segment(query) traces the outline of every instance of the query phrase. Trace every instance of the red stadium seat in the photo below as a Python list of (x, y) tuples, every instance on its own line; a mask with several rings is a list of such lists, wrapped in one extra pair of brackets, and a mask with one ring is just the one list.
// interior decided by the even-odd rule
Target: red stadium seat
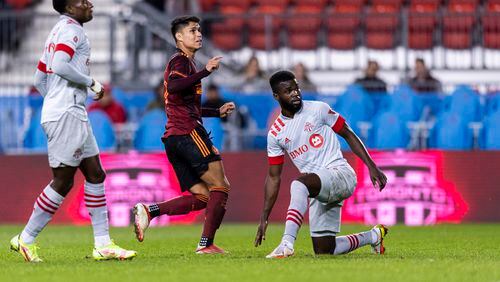
[(477, 4), (473, 2), (450, 2), (448, 6), (448, 10), (452, 12), (462, 13), (473, 12), (476, 10)]
[(443, 16), (443, 43), (444, 47), (454, 49), (466, 49), (472, 47), (472, 29), (475, 22), (475, 15), (472, 13), (449, 13)]
[[(333, 10), (328, 11), (325, 24), (327, 28), (327, 44), (330, 48), (342, 50), (348, 50), (356, 47), (356, 34), (360, 26), (361, 20), (359, 10), (354, 11), (351, 9), (344, 9), (341, 7), (348, 7), (336, 5)], [(356, 9), (360, 9), (360, 7), (356, 7)]]
[(214, 45), (219, 48), (226, 51), (237, 50), (241, 48), (242, 46), (242, 39), (241, 32), (237, 32), (231, 31), (229, 32), (215, 32), (212, 36), (211, 38)]
[(239, 7), (244, 10), (248, 10), (249, 6), (250, 8), (251, 0), (217, 0), (217, 4), (218, 3), (220, 7), (226, 7), (230, 6), (235, 7)]
[(486, 6), (487, 11), (492, 12), (500, 12), (500, 1), (490, 1)]
[(201, 0), (200, 3), (201, 9), (205, 12), (212, 11), (216, 2), (216, 0)]
[(375, 49), (384, 50), (393, 48), (395, 44), (395, 40), (394, 35), (392, 32), (386, 32), (382, 31), (384, 32), (369, 32), (365, 35), (366, 45), (368, 48)]
[(366, 44), (368, 48), (379, 49), (389, 49), (394, 47), (395, 43), (395, 38), (396, 28), (399, 23), (398, 13), (381, 13), (375, 10), (370, 10), (367, 14), (365, 22), (365, 26), (366, 30), (365, 36)]
[(500, 12), (486, 12), (482, 18), (483, 37), (483, 41), (484, 47), (489, 48), (496, 49), (500, 49)]
[(435, 12), (438, 10), (439, 6), (439, 2), (435, 1), (426, 2), (414, 1), (413, 1), (410, 6), (410, 11), (412, 12), (425, 13)]
[(314, 6), (299, 6), (291, 11), (291, 16), (286, 19), (286, 24), (288, 35), (288, 42), (291, 48), (296, 49), (304, 50), (317, 49), (317, 35), (319, 31), (321, 23), (321, 8)]
[(274, 32), (282, 26), (283, 19), (282, 17), (285, 11), (283, 7), (275, 6), (259, 6), (251, 13), (251, 17), (246, 20), (250, 30), (250, 33), (255, 32), (261, 32), (265, 31), (266, 27), (266, 23), (265, 21), (266, 15), (272, 16), (271, 27)]
[(351, 50), (355, 48), (356, 46), (355, 34), (354, 34), (350, 32), (336, 32), (338, 33), (329, 32), (327, 38), (327, 43), (330, 48), (341, 50)]
[(313, 7), (317, 8), (322, 9), (326, 7), (328, 3), (328, 0), (296, 0), (295, 2), (298, 8), (299, 7)]
[(411, 30), (409, 35), (408, 42), (408, 47), (412, 49), (420, 50), (431, 49), (433, 46), (433, 34), (428, 32), (413, 32)]
[(254, 49), (264, 50), (271, 49), (269, 50), (275, 49), (279, 47), (279, 38), (278, 34), (273, 32), (274, 33), (270, 34), (270, 39), (269, 46), (267, 46), (267, 41), (265, 32), (250, 32), (249, 37), (249, 43), (248, 41), (249, 47), (250, 47)]
[(409, 33), (408, 44), (411, 49), (428, 49), (432, 48), (433, 44), (433, 35), (436, 27), (437, 19), (437, 14), (433, 13), (410, 12), (409, 19)]
[(280, 7), (283, 9), (285, 9), (288, 5), (290, 1), (288, 0), (256, 0), (252, 1), (254, 2), (259, 6), (275, 6)]

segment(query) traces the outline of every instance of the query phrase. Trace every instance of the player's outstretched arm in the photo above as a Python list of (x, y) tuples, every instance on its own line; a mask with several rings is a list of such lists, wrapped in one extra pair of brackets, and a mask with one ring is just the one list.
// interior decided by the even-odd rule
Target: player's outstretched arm
[(283, 164), (276, 165), (270, 165), (268, 175), (265, 182), (265, 192), (264, 207), (260, 219), (260, 223), (257, 232), (254, 244), (257, 247), (262, 244), (262, 241), (265, 240), (265, 235), (268, 223), (268, 219), (276, 200), (279, 193), (281, 179), (281, 175)]
[(201, 108), (202, 116), (203, 117), (218, 117), (222, 118), (226, 117), (232, 113), (235, 109), (236, 107), (234, 103), (232, 102), (228, 102), (223, 105), (219, 108), (213, 108), (203, 107)]
[(375, 188), (377, 188), (381, 191), (385, 186), (387, 182), (387, 178), (383, 172), (378, 168), (369, 154), (364, 145), (357, 135), (355, 134), (347, 123), (345, 123), (342, 129), (337, 133), (345, 139), (351, 149), (367, 166), (370, 174), (371, 180)]

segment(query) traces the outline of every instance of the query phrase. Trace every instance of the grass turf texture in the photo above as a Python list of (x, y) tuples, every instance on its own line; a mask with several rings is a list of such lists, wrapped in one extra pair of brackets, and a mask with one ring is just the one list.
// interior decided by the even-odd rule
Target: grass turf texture
[[(272, 225), (268, 227), (267, 239), (260, 248), (252, 247), (257, 225), (224, 224), (215, 242), (231, 253), (223, 256), (201, 256), (193, 253), (199, 238), (201, 226), (178, 226), (148, 229), (144, 243), (137, 243), (131, 228), (111, 228), (112, 236), (120, 246), (138, 251), (138, 257), (131, 261), (122, 262), (114, 261), (97, 262), (84, 258), (92, 252), (92, 235), (90, 226), (79, 227), (69, 226), (49, 226), (39, 237), (40, 255), (46, 262), (37, 265), (25, 263), (20, 255), (9, 251), (9, 239), (21, 230), (21, 226), (0, 226), (0, 281), (211, 281), (400, 281), (500, 281), (500, 225), (487, 224), (465, 225), (441, 225), (430, 227), (413, 227), (395, 226), (390, 229), (386, 241), (387, 253), (382, 256), (372, 255), (369, 245), (347, 255), (314, 257), (307, 227), (301, 230), (294, 257), (283, 260), (271, 260), (263, 258), (279, 244), (284, 225)], [(342, 234), (364, 231), (371, 227), (345, 224), (342, 228)]]

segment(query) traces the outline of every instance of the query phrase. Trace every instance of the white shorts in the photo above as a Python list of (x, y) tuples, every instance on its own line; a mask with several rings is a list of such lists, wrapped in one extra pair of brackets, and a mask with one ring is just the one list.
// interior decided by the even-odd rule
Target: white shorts
[(318, 171), (313, 173), (318, 175), (321, 181), (321, 190), (317, 197), (310, 199), (309, 216), (309, 220), (311, 237), (334, 236), (340, 231), (341, 213), (341, 208), (344, 200), (352, 195), (357, 184), (356, 175), (353, 169), (347, 164), (344, 165)]
[(48, 122), (41, 124), (47, 136), (48, 144), (48, 157), (50, 167), (56, 168), (65, 165), (65, 166), (78, 167), (83, 159), (98, 155), (99, 153), (98, 146), (89, 121), (83, 121), (74, 116), (72, 113), (65, 112), (58, 121)]

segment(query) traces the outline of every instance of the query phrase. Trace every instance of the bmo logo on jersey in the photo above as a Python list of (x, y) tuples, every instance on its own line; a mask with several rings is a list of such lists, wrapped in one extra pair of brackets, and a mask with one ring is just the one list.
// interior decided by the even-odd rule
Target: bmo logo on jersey
[(324, 138), (319, 134), (312, 134), (309, 139), (309, 142), (312, 147), (318, 149), (316, 148), (320, 148), (324, 143)]
[(303, 154), (309, 150), (309, 146), (308, 148), (307, 144), (305, 144), (290, 152), (289, 154), (292, 160), (293, 160)]

